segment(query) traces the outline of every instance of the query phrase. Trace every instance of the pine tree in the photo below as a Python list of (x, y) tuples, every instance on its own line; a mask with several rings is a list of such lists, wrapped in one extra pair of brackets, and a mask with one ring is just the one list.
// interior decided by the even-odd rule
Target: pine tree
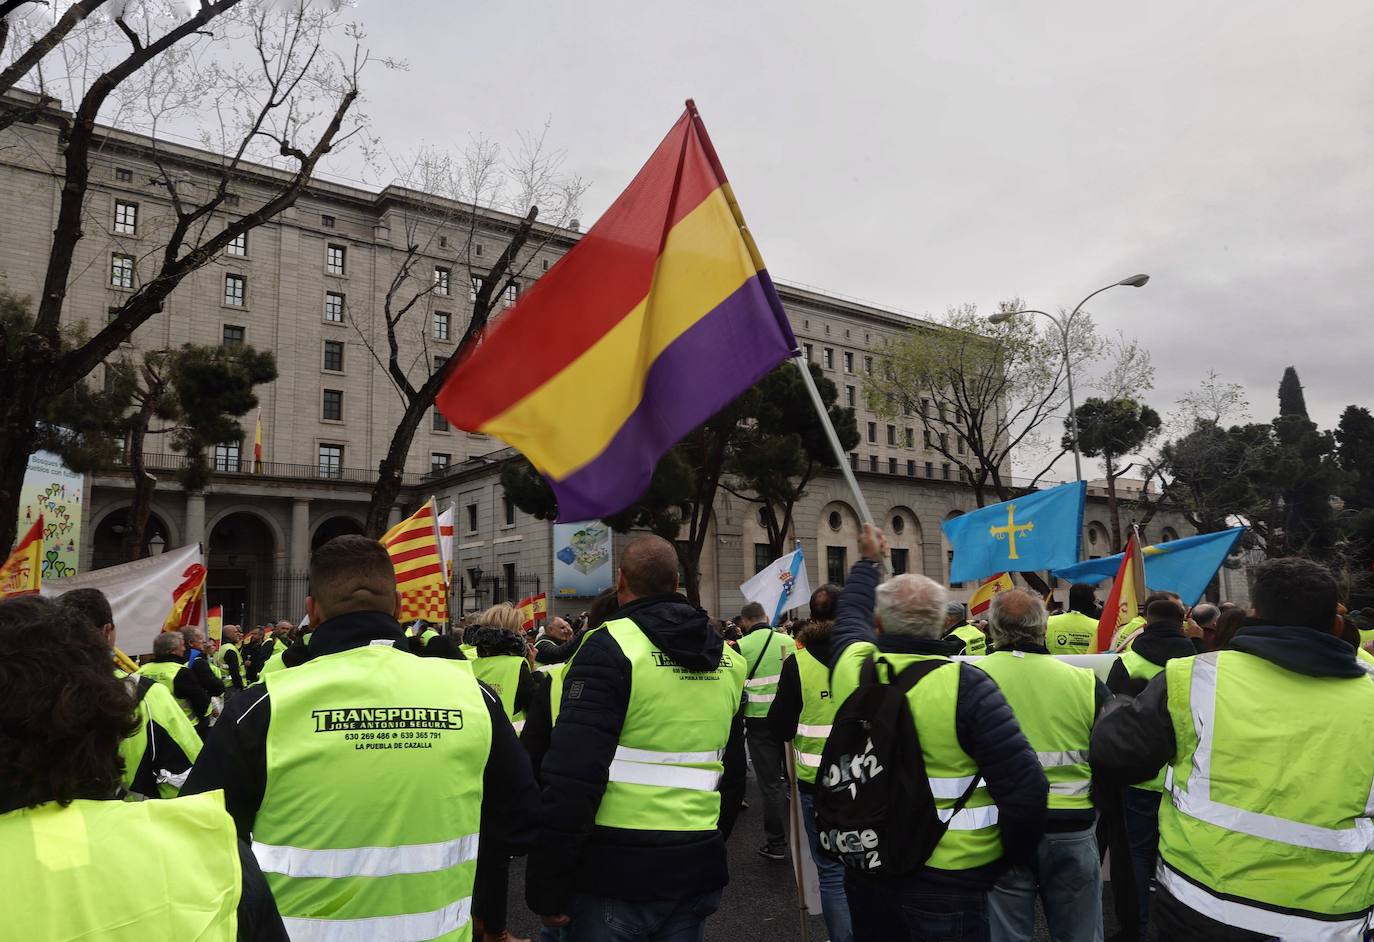
[(1280, 407), (1279, 412), (1280, 417), (1287, 416), (1299, 416), (1304, 419), (1308, 419), (1308, 414), (1302, 387), (1294, 366), (1288, 366), (1285, 370), (1279, 388), (1278, 394)]

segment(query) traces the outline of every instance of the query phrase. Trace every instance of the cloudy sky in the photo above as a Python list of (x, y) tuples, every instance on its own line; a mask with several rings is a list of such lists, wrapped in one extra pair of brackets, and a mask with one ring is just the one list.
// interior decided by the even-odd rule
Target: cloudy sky
[(504, 4), (426, 0), (362, 0), (356, 11), (377, 51), (409, 60), (409, 72), (371, 74), (368, 105), (386, 146), (398, 152), (421, 143), (461, 146), (473, 131), (505, 142), (552, 119), (551, 139), (567, 152), (567, 166), (592, 182), (583, 216), (592, 220), (628, 181), (681, 111), (684, 98), (695, 97), (774, 277), (920, 315), (968, 301), (987, 308), (1018, 295), (1032, 307), (1071, 306), (1095, 288), (1141, 271), (1153, 277), (1147, 288), (1109, 291), (1091, 307), (1102, 328), (1136, 335), (1151, 349), (1158, 374), (1150, 400), (1163, 414), (1210, 369), (1248, 388), (1255, 418), (1271, 418), (1283, 367), (1297, 366), (1315, 420), (1331, 426), (1346, 403), (1370, 403), (1367, 360), (1374, 346), (1374, 56), (1374, 5), (1364, 0), (1300, 4), (1262, 0), (1219, 3), (1173, 0), (1127, 5), (1072, 0), (887, 3), (749, 2), (536, 2)]

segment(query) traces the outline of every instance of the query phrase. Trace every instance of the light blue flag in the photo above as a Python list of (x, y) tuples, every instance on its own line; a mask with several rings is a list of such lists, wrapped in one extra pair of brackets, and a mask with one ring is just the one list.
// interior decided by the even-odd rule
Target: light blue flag
[(1002, 572), (1023, 572), (1050, 569), (1070, 565), (1078, 560), (1086, 489), (1085, 482), (1074, 482), (976, 510), (944, 523), (942, 528), (953, 550), (950, 580), (955, 583), (984, 578)]
[[(1245, 528), (1238, 527), (1222, 531), (1195, 536), (1144, 547), (1142, 553), (1145, 565), (1145, 582), (1148, 589), (1176, 592), (1186, 606), (1194, 605), (1202, 598), (1207, 586), (1222, 564)], [(1053, 575), (1064, 581), (1094, 583), (1113, 578), (1119, 567), (1124, 554), (1091, 560), (1053, 571)]]

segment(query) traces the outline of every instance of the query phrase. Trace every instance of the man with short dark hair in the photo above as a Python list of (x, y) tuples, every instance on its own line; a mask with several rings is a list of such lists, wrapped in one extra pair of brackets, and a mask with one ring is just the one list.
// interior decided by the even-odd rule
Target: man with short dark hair
[(1068, 597), (1068, 610), (1058, 615), (1050, 616), (1047, 627), (1045, 645), (1051, 655), (1090, 654), (1095, 648), (1100, 612), (1093, 585), (1085, 583), (1076, 583), (1070, 586)]
[(749, 759), (762, 797), (765, 844), (757, 852), (768, 859), (780, 861), (786, 859), (785, 817), (788, 800), (783, 746), (767, 721), (770, 706), (775, 700), (784, 661), (795, 652), (795, 641), (786, 634), (772, 629), (763, 606), (755, 601), (743, 606), (739, 622), (744, 634), (739, 643), (739, 650), (747, 669), (745, 687), (746, 693), (745, 728)]
[(265, 675), (262, 685), (231, 701), (187, 782), (186, 793), (224, 789), (226, 806), (266, 874), (287, 927), (294, 938), (457, 938), (468, 930), (478, 844), (521, 854), (533, 841), (536, 794), (529, 763), (497, 698), (480, 687), (471, 672), (443, 659), (411, 655), (395, 616), (401, 606), (392, 563), (383, 545), (360, 536), (340, 536), (324, 544), (312, 554), (307, 612), (314, 632), (304, 664)]
[(672, 544), (654, 535), (634, 539), (622, 552), (616, 586), (619, 611), (598, 628), (585, 634), (563, 677), (561, 704), (541, 768), (543, 832), (527, 867), (526, 900), (548, 927), (561, 927), (563, 942), (653, 941), (703, 939), (705, 920), (717, 907), (728, 876), (724, 839), (743, 789), (741, 705), (744, 681), (742, 658), (727, 650), (704, 612), (678, 595), (678, 556)]
[(1168, 799), (1160, 807), (1158, 885), (1152, 920), (1160, 938), (1252, 942), (1264, 939), (1361, 939), (1374, 923), (1374, 825), (1369, 804), (1374, 773), (1374, 673), (1360, 664), (1350, 646), (1337, 637), (1337, 584), (1328, 571), (1306, 559), (1284, 558), (1265, 561), (1254, 570), (1251, 616), (1224, 650), (1170, 661), (1137, 696), (1108, 704), (1092, 736), (1092, 766), (1128, 782), (1148, 779), (1167, 766)]
[(1202, 633), (1202, 641), (1204, 650), (1209, 651), (1215, 648), (1214, 642), (1216, 625), (1221, 613), (1218, 606), (1205, 602), (1193, 606), (1189, 617)]
[(833, 583), (827, 583), (813, 591), (809, 603), (810, 616), (812, 621), (833, 621), (835, 617), (836, 607), (842, 591), (842, 587)]

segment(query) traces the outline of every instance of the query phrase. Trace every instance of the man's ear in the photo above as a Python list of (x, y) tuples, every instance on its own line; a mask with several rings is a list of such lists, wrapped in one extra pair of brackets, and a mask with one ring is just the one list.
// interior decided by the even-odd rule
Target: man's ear
[(307, 613), (307, 618), (312, 629), (322, 622), (324, 618), (319, 608), (317, 601), (311, 596), (307, 596), (305, 602)]
[(399, 621), (400, 615), (402, 611), (403, 602), (402, 595), (398, 589), (395, 593), (395, 601), (393, 613), (393, 617)]
[(875, 613), (873, 617), (873, 621), (875, 634), (879, 635), (883, 634), (881, 617)]

